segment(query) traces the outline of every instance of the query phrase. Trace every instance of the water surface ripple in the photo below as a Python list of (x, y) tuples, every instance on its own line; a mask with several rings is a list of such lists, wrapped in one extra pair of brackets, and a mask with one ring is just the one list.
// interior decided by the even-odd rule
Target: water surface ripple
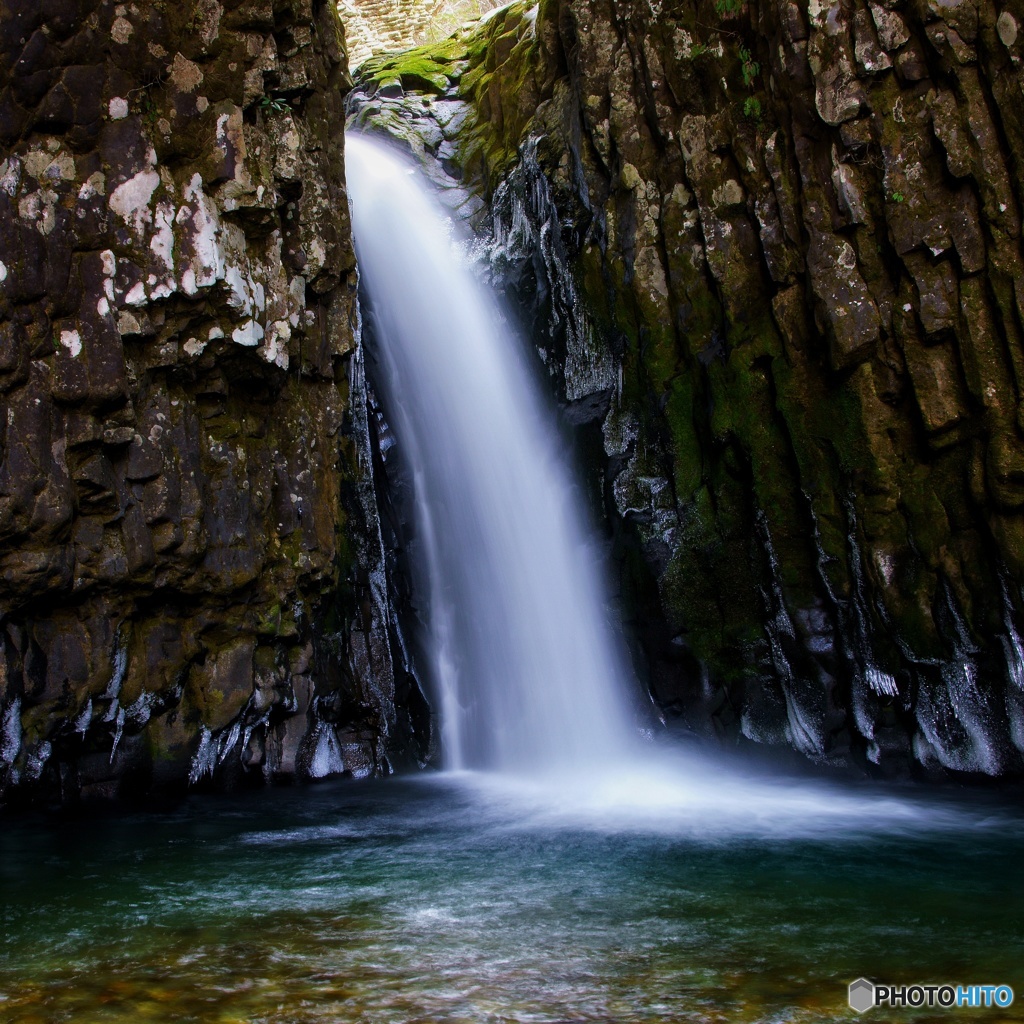
[[(898, 800), (905, 812), (844, 829), (839, 814), (788, 834), (759, 825), (714, 828), (710, 817), (687, 828), (625, 815), (625, 808), (575, 809), (479, 776), (463, 775), (282, 790), (234, 798), (195, 797), (174, 813), (89, 822), (9, 823), (0, 836), (3, 929), (0, 950), (0, 1019), (16, 1024), (48, 1021), (302, 1022), (558, 1024), (565, 1022), (846, 1021), (845, 984), (860, 975), (893, 982), (1007, 982), (1023, 993), (1019, 818), (993, 804), (984, 812), (952, 802)], [(877, 793), (816, 790), (823, 799), (870, 803)], [(1024, 1020), (1019, 1007), (971, 1013), (984, 1021)], [(899, 1020), (956, 1020), (956, 1014), (906, 1011)]]

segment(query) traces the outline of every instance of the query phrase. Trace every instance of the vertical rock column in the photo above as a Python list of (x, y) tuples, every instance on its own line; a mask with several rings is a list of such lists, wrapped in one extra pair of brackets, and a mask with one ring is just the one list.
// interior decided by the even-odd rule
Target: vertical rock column
[[(354, 269), (343, 175), (344, 37), (333, 5), (322, 0), (191, 0), (117, 4), (103, 0), (7, 0), (0, 10), (0, 792), (65, 799), (248, 769), (251, 776), (381, 767), (393, 709), (386, 601), (369, 583), (380, 534), (362, 475), (367, 461), (361, 363), (355, 346)], [(351, 583), (338, 600), (339, 576)]]
[[(580, 269), (622, 353), (622, 382), (605, 428), (615, 509), (635, 529), (668, 628), (657, 646), (655, 693), (689, 725), (770, 744), (788, 744), (820, 763), (854, 761), (883, 772), (1019, 774), (1024, 766), (1024, 692), (1021, 687), (1022, 540), (1021, 317), (1022, 76), (1019, 2), (715, 2), (609, 4), (603, 0), (564, 0), (553, 10), (572, 91), (545, 116), (550, 138), (562, 134), (567, 154), (552, 142), (548, 166), (573, 168), (590, 219)], [(687, 694), (677, 681), (684, 671), (701, 682)]]
[[(645, 651), (652, 694), (669, 722), (729, 741), (791, 747), (815, 762), (887, 774), (1020, 776), (1024, 769), (1024, 262), (1021, 231), (1024, 185), (1024, 7), (1019, 0), (542, 0), (538, 8), (514, 3), (454, 48), (443, 46), (365, 65), (363, 121), (404, 138), (417, 131), (421, 150), (460, 167), (489, 202), (500, 260), (494, 276), (538, 328), (543, 354), (568, 417), (596, 434), (606, 509), (619, 551), (622, 595)], [(454, 140), (416, 125), (428, 109), (445, 110), (452, 80), (472, 109)], [(564, 252), (575, 270), (582, 303), (559, 291)], [(400, 92), (412, 119), (394, 116)]]

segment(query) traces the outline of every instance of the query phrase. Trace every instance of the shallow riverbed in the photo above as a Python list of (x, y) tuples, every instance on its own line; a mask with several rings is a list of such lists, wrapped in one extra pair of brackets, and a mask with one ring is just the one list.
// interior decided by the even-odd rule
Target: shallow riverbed
[[(862, 974), (877, 981), (1012, 984), (1020, 996), (1009, 1010), (872, 1012), (864, 1019), (1024, 1021), (1024, 896), (1021, 891), (1022, 818), (997, 805), (903, 802), (866, 790), (798, 792), (795, 816), (748, 814), (719, 829), (714, 806), (647, 807), (641, 792), (609, 809), (570, 799), (544, 800), (542, 786), (524, 792), (474, 776), (437, 777), (273, 790), (229, 798), (195, 797), (174, 812), (92, 820), (5, 823), (0, 835), (3, 929), (0, 950), (0, 1020), (9, 1021), (135, 1022), (538, 1022), (849, 1021), (845, 985)], [(886, 808), (872, 822), (872, 801)], [(851, 814), (834, 813), (847, 800)]]

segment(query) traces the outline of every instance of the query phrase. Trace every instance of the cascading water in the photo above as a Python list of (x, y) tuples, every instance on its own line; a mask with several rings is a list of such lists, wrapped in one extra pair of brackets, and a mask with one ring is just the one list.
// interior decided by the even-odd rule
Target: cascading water
[(675, 834), (804, 836), (975, 827), (978, 819), (917, 801), (744, 770), (706, 753), (654, 750), (635, 741), (627, 705), (625, 664), (604, 615), (603, 590), (569, 475), (555, 443), (558, 433), (532, 383), (524, 346), (505, 325), (489, 292), (456, 255), (448, 221), (414, 169), (383, 144), (354, 134), (347, 139), (347, 168), (361, 278), (369, 298), (388, 411), (412, 474), (420, 548), (417, 586), (427, 609), (428, 645), (441, 698), (442, 735), (447, 768), (492, 768), (501, 774), (467, 780), (484, 788), (488, 805), (505, 799), (520, 821), (665, 831)]
[(621, 657), (605, 620), (602, 585), (587, 539), (572, 482), (557, 449), (555, 425), (535, 392), (522, 344), (503, 323), (491, 294), (455, 256), (447, 223), (410, 168), (386, 146), (360, 136), (348, 136), (347, 168), (361, 278), (372, 305), (388, 410), (414, 476), (417, 527), (423, 551), (419, 589), (428, 596), (429, 646), (441, 695), (442, 739), (447, 767), (510, 771), (586, 769), (622, 760), (630, 737)]

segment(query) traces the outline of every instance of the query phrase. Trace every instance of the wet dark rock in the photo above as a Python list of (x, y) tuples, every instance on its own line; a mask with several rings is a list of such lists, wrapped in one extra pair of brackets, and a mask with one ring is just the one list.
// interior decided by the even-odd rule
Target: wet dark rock
[(381, 553), (377, 513), (367, 475), (369, 446), (354, 305), (355, 278), (343, 178), (343, 95), (347, 83), (342, 29), (327, 0), (127, 4), (6, 2), (0, 10), (0, 757), (0, 802), (61, 801), (248, 777), (271, 779), (309, 770), (295, 755), (307, 734), (354, 728), (347, 710), (325, 725), (316, 715), (317, 700), (340, 690), (357, 695), (359, 750), (338, 739), (344, 770), (381, 772), (402, 755), (409, 734), (396, 729), (388, 598), (373, 581)]
[[(444, 158), (445, 174), (489, 203), (472, 217), (498, 256), (491, 271), (531, 324), (558, 398), (603, 417), (599, 452), (581, 442), (602, 474), (601, 495), (616, 547), (622, 598), (644, 653), (643, 670), (665, 719), (691, 732), (795, 748), (815, 762), (892, 775), (1020, 775), (1024, 768), (1022, 621), (1024, 610), (1024, 461), (1017, 396), (1022, 378), (1024, 266), (1020, 245), (1024, 135), (1020, 16), (990, 4), (749, 4), (724, 12), (711, 0), (644, 6), (593, 0), (550, 0), (536, 14), (517, 4), (452, 43), (369, 62), (357, 83), (359, 124), (400, 138), (429, 167), (438, 154), (416, 120), (455, 98), (469, 106)], [(566, 266), (583, 302), (571, 310), (552, 293)], [(447, 82), (415, 83), (402, 70), (433, 59)], [(372, 95), (384, 74), (403, 81), (402, 99)], [(588, 342), (574, 351), (563, 339), (573, 330)]]

